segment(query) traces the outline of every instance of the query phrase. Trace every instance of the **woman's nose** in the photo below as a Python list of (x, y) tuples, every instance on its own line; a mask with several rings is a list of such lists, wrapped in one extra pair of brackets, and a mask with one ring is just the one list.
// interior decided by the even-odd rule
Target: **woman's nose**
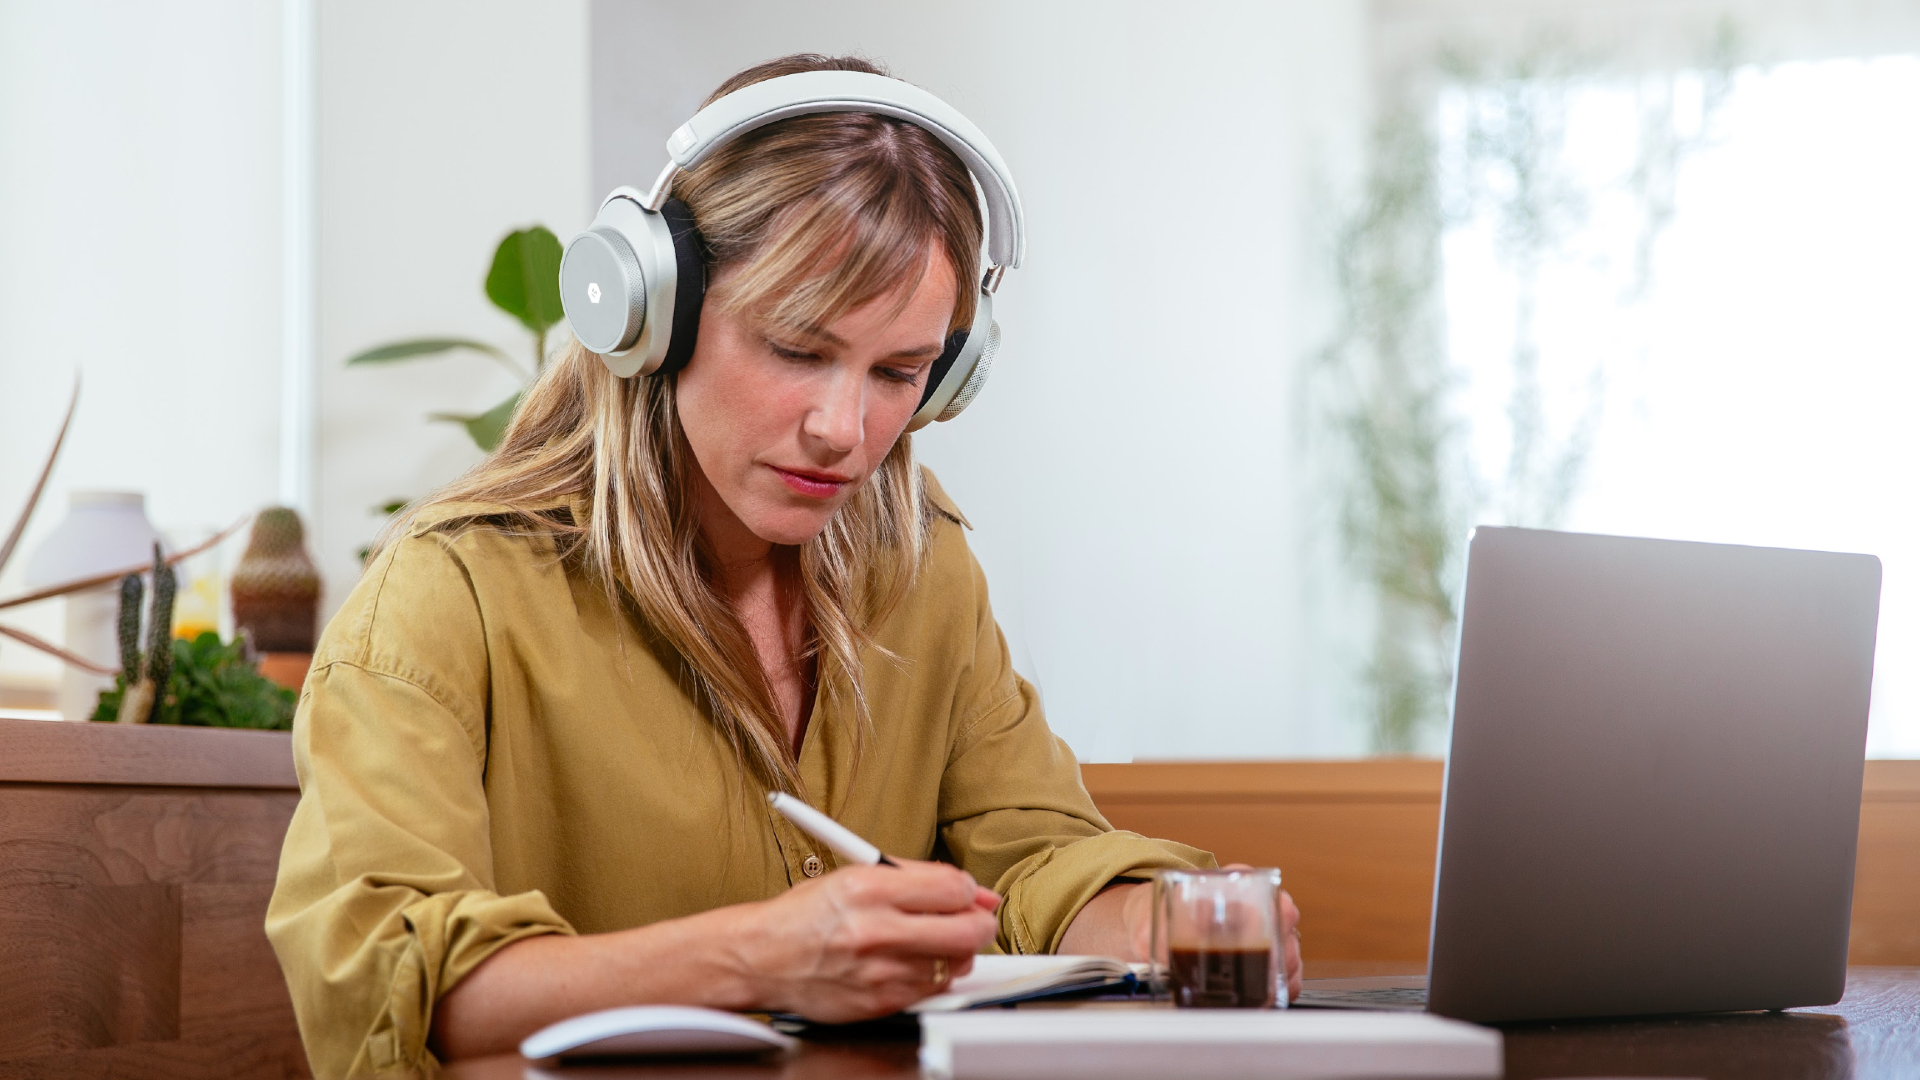
[(834, 453), (848, 453), (860, 446), (864, 436), (864, 381), (855, 374), (837, 371), (828, 379), (823, 391), (804, 421), (803, 430), (809, 435), (825, 443)]

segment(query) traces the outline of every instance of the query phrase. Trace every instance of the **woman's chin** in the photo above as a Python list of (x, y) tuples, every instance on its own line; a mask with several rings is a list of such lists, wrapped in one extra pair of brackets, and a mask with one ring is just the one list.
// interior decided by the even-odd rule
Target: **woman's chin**
[(757, 515), (747, 523), (751, 531), (761, 539), (775, 545), (799, 546), (817, 537), (825, 528), (832, 515), (832, 507), (804, 507), (800, 508), (786, 508)]

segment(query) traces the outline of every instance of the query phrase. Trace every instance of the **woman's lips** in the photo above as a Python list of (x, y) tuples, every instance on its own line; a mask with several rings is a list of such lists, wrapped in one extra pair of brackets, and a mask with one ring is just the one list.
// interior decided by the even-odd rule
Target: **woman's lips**
[(775, 466), (770, 466), (792, 491), (812, 498), (825, 499), (838, 494), (851, 480), (830, 474), (791, 470)]

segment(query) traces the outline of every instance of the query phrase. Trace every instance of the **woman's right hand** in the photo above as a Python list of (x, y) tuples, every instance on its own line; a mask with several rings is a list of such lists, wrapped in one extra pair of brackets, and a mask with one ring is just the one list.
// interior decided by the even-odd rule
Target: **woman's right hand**
[(732, 905), (629, 929), (580, 936), (549, 934), (519, 940), (497, 950), (440, 997), (430, 1030), (430, 1047), (444, 1060), (508, 1052), (532, 1031), (567, 1017), (618, 1006), (656, 1003), (696, 1004), (731, 1010), (791, 1012), (821, 1021), (844, 1022), (886, 1015), (945, 988), (945, 982), (970, 970), (974, 953), (994, 938), (999, 897), (953, 865), (904, 861), (899, 867), (850, 867), (800, 884), (770, 900)]
[(963, 871), (944, 863), (903, 861), (897, 866), (848, 867), (800, 884), (773, 899), (733, 909), (742, 924), (726, 944), (729, 958), (755, 1009), (789, 1012), (826, 1022), (848, 1022), (890, 1014), (945, 987), (946, 983), (970, 970), (973, 955), (996, 937), (998, 896)]

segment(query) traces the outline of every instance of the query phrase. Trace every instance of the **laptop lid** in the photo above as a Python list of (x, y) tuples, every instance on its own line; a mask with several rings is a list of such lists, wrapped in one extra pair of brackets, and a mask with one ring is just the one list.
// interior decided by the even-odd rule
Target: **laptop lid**
[(1470, 540), (1434, 905), (1428, 987), (1432, 1012), (1477, 1021), (1783, 1008), (1836, 1002), (1843, 990), (1881, 570), (1872, 556), (1483, 527)]

